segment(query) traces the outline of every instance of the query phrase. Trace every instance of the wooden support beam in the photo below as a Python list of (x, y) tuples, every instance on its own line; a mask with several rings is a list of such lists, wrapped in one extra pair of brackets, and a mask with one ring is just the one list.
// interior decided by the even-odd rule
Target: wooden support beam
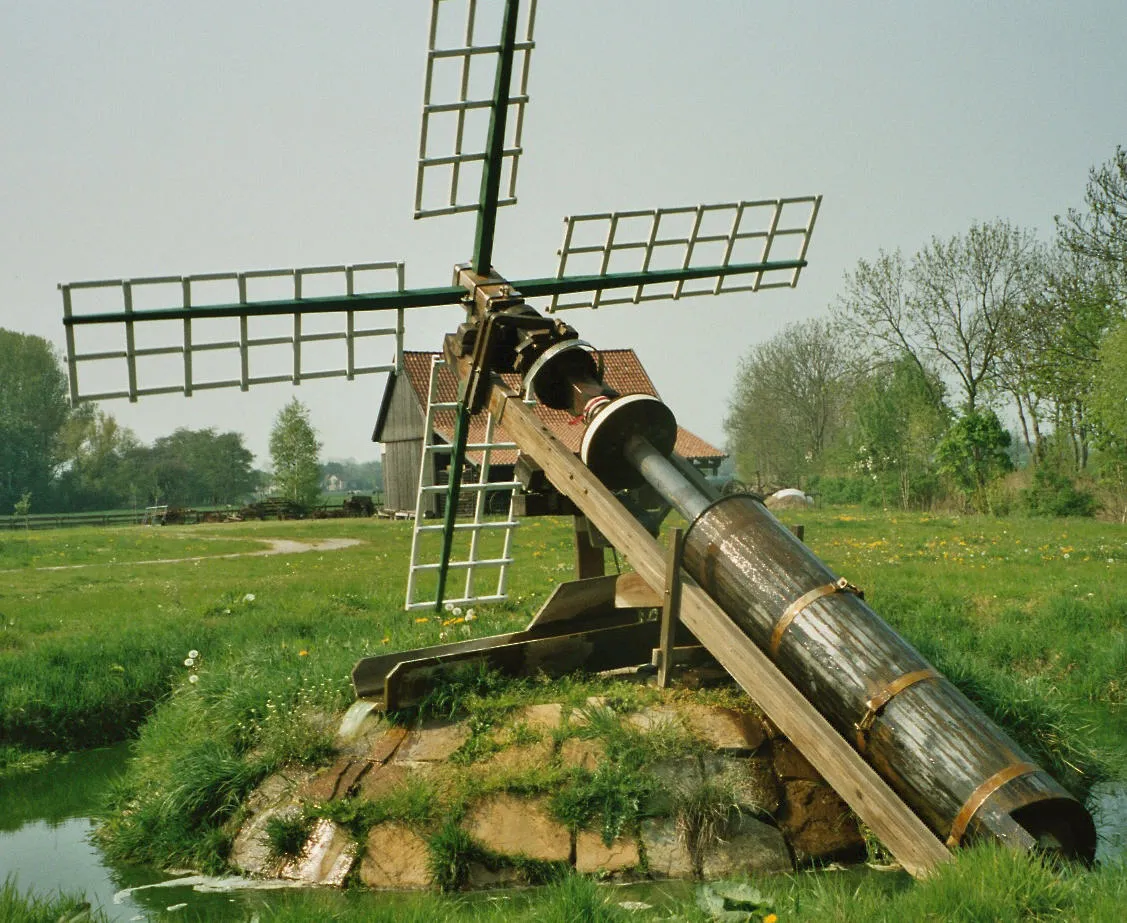
[(576, 552), (576, 578), (581, 580), (587, 578), (600, 577), (605, 574), (605, 555), (603, 547), (595, 545), (591, 538), (586, 518), (577, 514), (574, 518), (574, 529)]
[(681, 560), (683, 544), (683, 529), (675, 528), (671, 533), (666, 563), (666, 575), (660, 635), (657, 683), (660, 688), (666, 688), (671, 668), (675, 635), (680, 616), (681, 590)]
[[(681, 621), (707, 648), (911, 874), (921, 878), (952, 857), (940, 841), (814, 707), (702, 589), (689, 579), (682, 586)], [(664, 586), (665, 566), (661, 547), (636, 520), (626, 514), (617, 500), (499, 379), (494, 379), (491, 401), (491, 412), (524, 451), (545, 471), (554, 485), (580, 508), (626, 558), (647, 583), (655, 589)]]

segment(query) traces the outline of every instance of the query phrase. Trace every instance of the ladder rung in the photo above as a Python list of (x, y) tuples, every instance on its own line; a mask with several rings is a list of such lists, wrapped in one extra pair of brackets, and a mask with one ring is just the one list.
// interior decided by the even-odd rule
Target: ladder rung
[[(465, 446), (466, 451), (507, 450), (515, 450), (519, 447), (514, 443), (507, 443), (470, 443)], [(425, 451), (430, 453), (441, 452), (448, 453), (452, 450), (449, 444), (441, 443), (434, 443), (425, 446)]]
[[(512, 482), (488, 482), (484, 484), (478, 483), (469, 483), (463, 482), (460, 486), (461, 492), (471, 491), (494, 490), (492, 491), (511, 490), (523, 486), (518, 482), (514, 481)], [(430, 485), (421, 488), (422, 492), (427, 493), (444, 493), (448, 492), (448, 485)]]
[[(508, 520), (504, 521), (479, 523), (470, 523), (454, 524), (454, 531), (472, 531), (516, 528), (520, 525), (519, 521)], [(445, 529), (443, 525), (419, 526), (416, 531), (420, 533), (427, 532), (441, 532)]]
[[(447, 567), (451, 570), (462, 570), (480, 567), (496, 567), (508, 565), (513, 563), (513, 558), (484, 559), (473, 561), (449, 561)], [(413, 567), (413, 571), (436, 571), (442, 566), (438, 563), (431, 564), (418, 564)]]
[[(456, 605), (463, 604), (475, 605), (481, 603), (502, 602), (508, 600), (506, 595), (490, 595), (488, 596), (478, 596), (472, 597), (450, 598), (443, 601)], [(421, 601), (412, 603), (406, 607), (406, 611), (416, 611), (434, 608), (435, 600)]]

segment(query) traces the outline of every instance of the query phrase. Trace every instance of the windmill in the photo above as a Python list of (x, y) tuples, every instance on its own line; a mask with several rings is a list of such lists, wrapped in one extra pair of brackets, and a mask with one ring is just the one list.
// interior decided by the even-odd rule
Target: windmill
[[(559, 586), (525, 631), (362, 659), (352, 674), (356, 693), (390, 709), (416, 702), (443, 669), (476, 663), (507, 671), (601, 669), (639, 663), (658, 637), (657, 625), (634, 615), (636, 607), (661, 607), (659, 676), (667, 676), (677, 638), (686, 634), (722, 664), (912, 874), (927, 874), (969, 837), (1092, 860), (1096, 832), (1088, 812), (869, 608), (858, 588), (834, 574), (749, 494), (714, 498), (673, 453), (674, 416), (656, 397), (617, 393), (604, 382), (596, 351), (556, 314), (563, 309), (796, 285), (800, 276), (821, 198), (807, 196), (567, 218), (557, 271), (552, 277), (509, 280), (494, 267), (493, 245), (498, 209), (515, 201), (536, 2), (502, 1), (499, 32), (485, 40), (475, 29), (482, 0), (465, 0), (464, 39), (458, 47), (437, 48), (440, 19), (456, 0), (433, 0), (416, 195), (416, 218), (474, 211), (478, 221), (470, 260), (455, 266), (453, 285), (407, 289), (402, 264), (391, 263), (77, 283), (62, 286), (72, 398), (139, 397), (156, 394), (362, 374), (401, 369), (404, 314), (409, 309), (460, 304), (466, 318), (442, 345), (458, 383), (435, 607), (442, 607), (471, 418), (489, 412), (540, 470), (634, 565), (634, 574)], [(649, 485), (689, 523), (683, 536), (676, 531), (667, 553), (613, 492)], [(525, 402), (534, 397), (540, 405), (570, 414), (584, 429), (578, 458), (547, 430)], [(80, 388), (79, 369), (107, 361), (120, 368), (120, 386), (97, 394)], [(432, 99), (434, 67), (451, 60), (463, 69), (455, 99)], [(286, 375), (261, 371), (251, 360), (259, 351), (285, 349), (292, 363)], [(493, 61), (493, 92), (482, 98), (469, 96), (474, 61)], [(357, 346), (381, 338), (395, 342), (392, 365), (365, 362)], [(342, 347), (343, 362), (310, 369), (308, 351), (327, 344)], [(122, 341), (110, 348), (78, 347), (79, 332), (113, 330)], [(176, 382), (149, 383), (143, 365), (166, 368), (169, 356), (179, 359)], [(76, 297), (95, 294), (120, 300), (115, 310), (79, 310)], [(489, 116), (482, 146), (472, 146), (466, 127), (474, 113)], [(430, 147), (442, 119), (452, 122), (452, 147), (438, 153)], [(157, 289), (175, 293), (173, 306), (147, 307), (138, 303)], [(259, 321), (287, 317), (287, 333), (266, 335), (254, 329)], [(282, 279), (289, 297), (261, 297), (257, 285)], [(232, 360), (227, 375), (202, 377), (218, 355)], [(344, 292), (312, 295), (311, 284), (334, 279)], [(200, 290), (217, 286), (234, 296), (203, 303)], [(163, 325), (176, 331), (175, 346), (148, 337)], [(394, 326), (366, 326), (363, 319), (393, 312)], [(437, 202), (428, 197), (428, 179), (446, 174)], [(530, 298), (551, 299), (543, 314), (527, 303)], [(687, 228), (670, 234), (670, 222), (687, 218)], [(721, 233), (708, 229), (717, 215), (727, 224)], [(201, 332), (214, 323), (227, 324), (226, 333)], [(583, 259), (594, 261), (593, 271), (574, 270)], [(390, 290), (373, 281), (391, 277)]]
[[(437, 564), (418, 563), (419, 533), (434, 529), (417, 514), (407, 606), (441, 609), (445, 601), (471, 419), (482, 414), (490, 374), (514, 373), (541, 402), (592, 421), (606, 402), (572, 407), (567, 395), (548, 393), (549, 365), (585, 363), (598, 380), (598, 353), (555, 314), (567, 310), (796, 286), (821, 202), (817, 195), (572, 216), (567, 218), (555, 276), (508, 281), (494, 267), (493, 246), (499, 208), (515, 204), (536, 14), (535, 0), (432, 0), (414, 204), (415, 219), (474, 213), (477, 221), (470, 259), (455, 266), (453, 285), (408, 290), (404, 264), (392, 262), (77, 282), (61, 285), (71, 400), (137, 399), (154, 395), (308, 381), (402, 371), (405, 311), (416, 308), (462, 304), (467, 315), (453, 346), (461, 367), (447, 484), (418, 488), (444, 492), (441, 552)], [(498, 591), (486, 599), (503, 598), (505, 555), (485, 562), (475, 556), (476, 542), (467, 561), (452, 565), (467, 570), (467, 586), (453, 601), (468, 604), (479, 598), (471, 588), (473, 573), (491, 565), (503, 568)], [(422, 569), (437, 573), (432, 599), (417, 602), (415, 576)], [(473, 95), (483, 82), (475, 77), (492, 67), (492, 93)], [(548, 298), (543, 316), (526, 305), (531, 298)], [(456, 32), (462, 43), (439, 48), (439, 38)], [(660, 412), (655, 401), (629, 409), (629, 413)], [(374, 355), (378, 343), (394, 356), (390, 361)], [(479, 511), (466, 529), (482, 530)], [(83, 387), (92, 372), (99, 387)], [(479, 496), (496, 487), (475, 484)], [(289, 351), (282, 370), (278, 355)]]

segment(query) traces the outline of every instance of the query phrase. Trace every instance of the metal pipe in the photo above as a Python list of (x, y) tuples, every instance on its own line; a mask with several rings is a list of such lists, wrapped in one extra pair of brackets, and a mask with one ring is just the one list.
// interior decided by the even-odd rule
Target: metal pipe
[(627, 459), (661, 496), (691, 524), (704, 512), (710, 502), (668, 459), (655, 449), (648, 439), (640, 435), (633, 435), (627, 440), (624, 451)]

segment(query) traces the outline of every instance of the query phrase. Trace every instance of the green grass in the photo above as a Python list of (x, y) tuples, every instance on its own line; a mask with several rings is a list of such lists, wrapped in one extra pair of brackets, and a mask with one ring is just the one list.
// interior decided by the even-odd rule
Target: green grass
[[(0, 537), (0, 664), (0, 774), (34, 766), (37, 751), (79, 749), (137, 735), (129, 778), (119, 785), (104, 838), (119, 859), (221, 868), (241, 798), (265, 775), (287, 762), (325, 759), (335, 714), (352, 698), (347, 675), (358, 657), (522, 628), (554, 584), (571, 576), (571, 521), (530, 520), (518, 532), (510, 603), (476, 609), (474, 621), (401, 610), (411, 527), (401, 522), (345, 519), (208, 525), (171, 529), (77, 529)], [(1095, 522), (867, 514), (833, 510), (801, 513), (809, 544), (837, 572), (864, 588), (871, 605), (1079, 795), (1101, 776), (1122, 773), (1127, 747), (1127, 534), (1117, 525)], [(1124, 873), (1111, 870), (1057, 876), (1050, 887), (1037, 867), (1014, 871), (1014, 894), (1004, 890), (1006, 911), (952, 911), (980, 885), (1006, 880), (998, 859), (967, 858), (931, 883), (892, 887), (823, 875), (770, 885), (778, 906), (796, 919), (856, 919), (1034, 919), (1096, 919), (1124, 895)], [(473, 711), (481, 720), (479, 756), (487, 756), (490, 721), (543, 695), (579, 708), (597, 687), (581, 680), (503, 685), (473, 676), (462, 688), (440, 690), (427, 707), (436, 715)], [(612, 830), (631, 825), (639, 814), (629, 798), (645, 785), (625, 731), (606, 777), (575, 776), (586, 788), (558, 809), (573, 825)], [(338, 551), (161, 565), (141, 561), (260, 548), (264, 537), (310, 541), (354, 537), (364, 544)], [(354, 811), (358, 830), (404, 811), (423, 827), (435, 824), (445, 806), (434, 791), (402, 794), (405, 803)], [(651, 689), (610, 689), (620, 712), (653, 704)], [(421, 903), (428, 921), (484, 912), (475, 905)], [(711, 811), (726, 809), (720, 792), (685, 808), (706, 826)], [(536, 910), (591, 898), (582, 883), (570, 897), (537, 898)], [(599, 904), (575, 919), (615, 919), (616, 908)], [(525, 781), (535, 790), (551, 790), (561, 779), (544, 773)], [(36, 570), (57, 563), (85, 563), (79, 570)], [(192, 667), (183, 664), (191, 649), (201, 655)]]
[(103, 923), (107, 918), (101, 911), (92, 909), (82, 896), (61, 894), (53, 895), (43, 895), (21, 890), (16, 882), (9, 878), (0, 884), (0, 921), (7, 923), (66, 923), (73, 920), (85, 923)]

